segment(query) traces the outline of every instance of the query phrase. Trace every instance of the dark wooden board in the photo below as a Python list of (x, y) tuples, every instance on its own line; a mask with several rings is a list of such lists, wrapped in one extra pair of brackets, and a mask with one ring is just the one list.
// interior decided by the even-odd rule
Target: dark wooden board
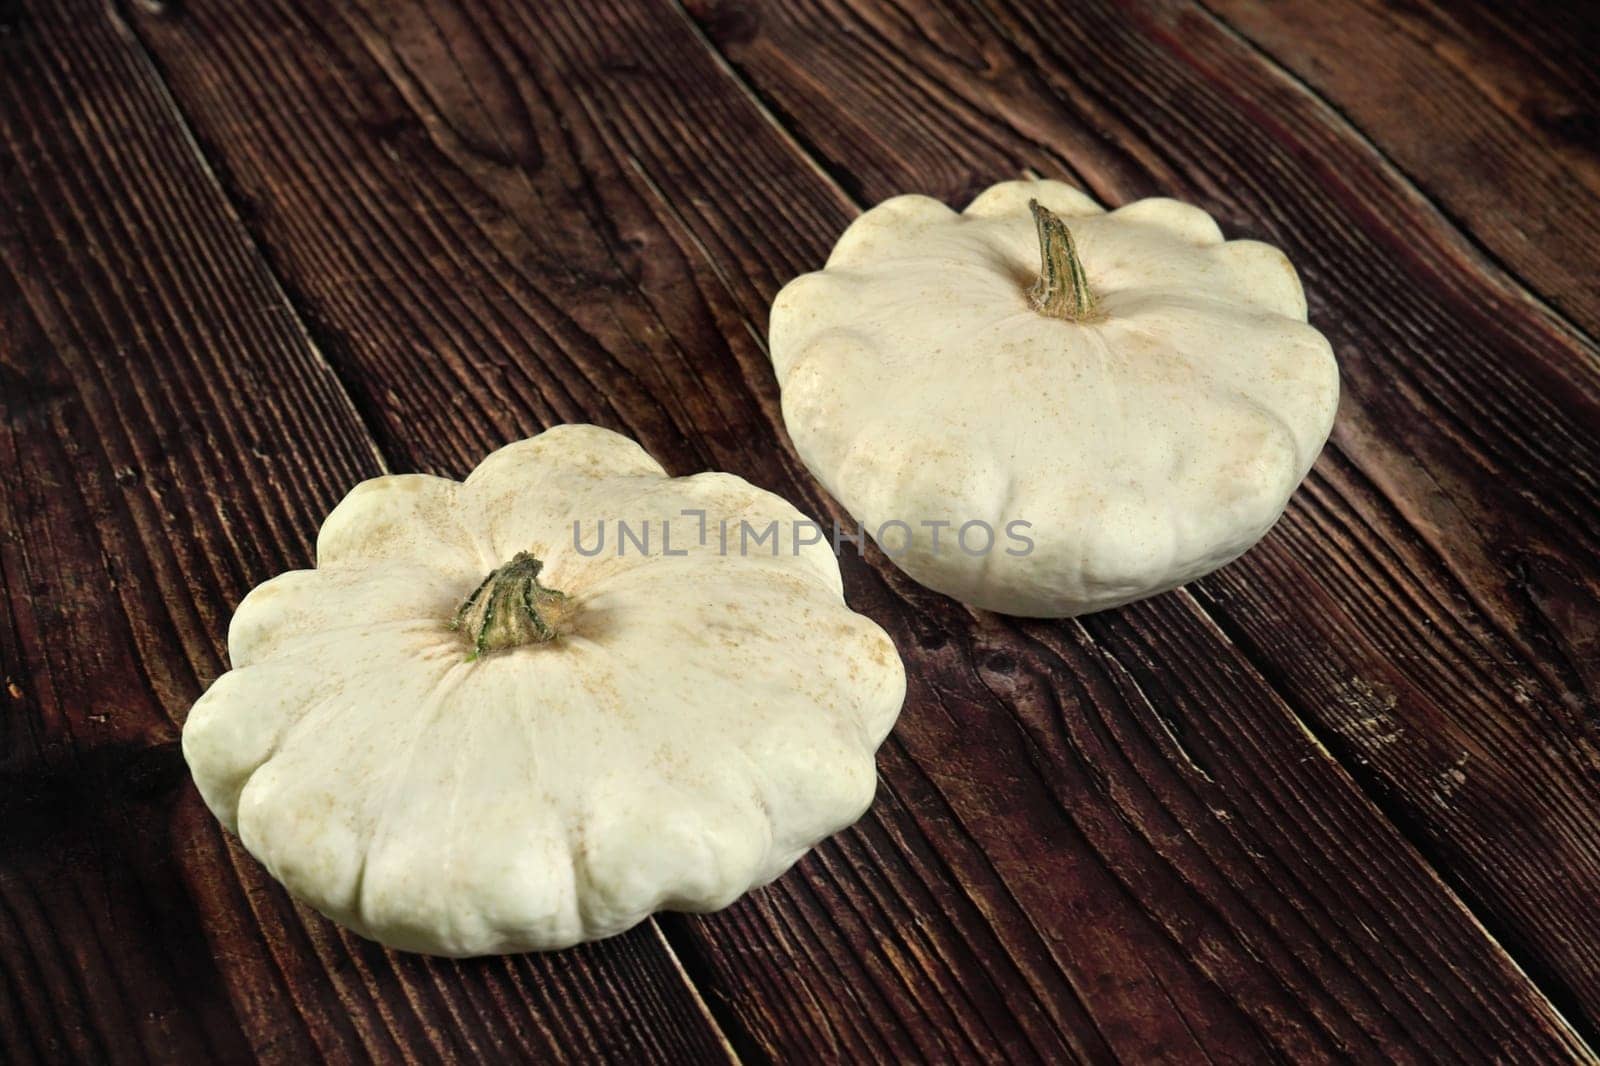
[(199, 157), (141, 49), (100, 4), (29, 6), (0, 32), (0, 572), (5, 610), (0, 639), (0, 1062), (37, 1062), (549, 1059), (712, 1061), (726, 1054), (720, 1033), (655, 928), (565, 954), (452, 964), (382, 951), (295, 905), (211, 819), (189, 783), (176, 740), (188, 704), (221, 669), (228, 612), (253, 582), (308, 561), (319, 518), (353, 483), (383, 470), (376, 450)]
[[(1600, 334), (1600, 275), (1592, 252), (1600, 243), (1600, 213), (1587, 207), (1600, 195), (1600, 84), (1594, 50), (1600, 46), (1600, 5), (1575, 5), (1567, 17), (1524, 19), (1507, 6), (1443, 1), (1396, 5), (1363, 0), (1295, 0), (1265, 5), (1249, 0), (1205, 0), (1212, 11), (1314, 89), (1387, 155), (1462, 230), (1593, 338)], [(1359, 64), (1340, 61), (1352, 53), (1362, 56)]]
[[(1594, 726), (1600, 666), (1600, 576), (1593, 471), (1600, 469), (1600, 367), (1593, 348), (1529, 301), (1347, 125), (1201, 10), (1181, 4), (1135, 4), (1112, 12), (1087, 3), (1051, 14), (953, 5), (912, 18), (883, 6), (823, 1), (781, 5), (697, 4), (694, 14), (754, 88), (855, 196), (869, 202), (914, 187), (959, 204), (997, 175), (1026, 169), (1074, 176), (1111, 204), (1160, 191), (1208, 205), (1232, 236), (1260, 236), (1284, 247), (1304, 272), (1316, 322), (1337, 344), (1346, 390), (1333, 443), (1279, 528), (1246, 558), (1195, 587), (1202, 604), (1534, 972), (1591, 1033), (1600, 1019), (1600, 806)], [(1593, 202), (1569, 196), (1561, 208), (1579, 227), (1598, 224)]]
[[(913, 674), (906, 716), (882, 756), (884, 791), (871, 816), (775, 885), (716, 917), (667, 919), (664, 926), (740, 1050), (752, 1057), (949, 1058), (1177, 1057), (1560, 1058), (1583, 1054), (1559, 1018), (1303, 726), (1265, 671), (1269, 656), (1248, 657), (1184, 594), (1081, 624), (1018, 624), (974, 615), (908, 584), (878, 558), (845, 558), (852, 601), (891, 628)], [(461, 474), (488, 448), (557, 420), (583, 417), (630, 431), (675, 469), (730, 468), (823, 514), (831, 509), (786, 450), (761, 342), (767, 301), (785, 278), (816, 265), (863, 196), (862, 178), (835, 184), (805, 153), (823, 135), (780, 103), (781, 78), (756, 87), (780, 102), (776, 117), (726, 69), (683, 13), (604, 3), (525, 11), (404, 4), (300, 13), (271, 4), (192, 5), (134, 19), (250, 228), (384, 447), (399, 465)], [(1126, 152), (1103, 152), (1098, 191), (1161, 187), (1220, 205), (1130, 132)], [(903, 164), (909, 150), (931, 169), (916, 186), (950, 194), (928, 174), (960, 176), (966, 193), (1017, 168), (974, 167), (949, 145), (909, 136), (864, 153)], [(810, 92), (844, 109), (874, 100), (838, 70)], [(697, 12), (742, 63), (739, 35), (765, 24)], [(834, 22), (818, 20), (809, 39), (848, 44)], [(1426, 546), (1395, 517), (1403, 548), (1428, 558)], [(1257, 575), (1281, 605), (1294, 588)], [(1121, 137), (1092, 128), (1073, 134), (1087, 144)], [(894, 70), (883, 54), (858, 68)]]
[[(320, 3), (130, 0), (111, 11), (87, 2), (0, 7), (0, 579), (7, 609), (0, 645), (0, 1061), (183, 1059), (770, 1061), (1592, 1061), (1562, 1009), (1593, 1037), (1600, 984), (1590, 900), (1600, 884), (1595, 785), (1597, 400), (1600, 363), (1586, 338), (1594, 209), (1556, 179), (1582, 162), (1584, 21), (1557, 13), (1511, 26), (1488, 5), (1348, 13), (1433, 28), (1384, 43), (1373, 82), (1409, 86), (1441, 42), (1464, 50), (1431, 140), (1411, 138), (1335, 60), (1326, 15), (1292, 4), (1293, 32), (1237, 1), (1103, 5), (788, 3)], [(789, 450), (762, 342), (768, 301), (787, 277), (815, 267), (861, 205), (912, 188), (956, 202), (1023, 169), (1073, 178), (1110, 203), (1161, 192), (1201, 202), (1234, 234), (1275, 240), (1304, 268), (1316, 320), (1338, 344), (1348, 391), (1335, 441), (1279, 529), (1247, 559), (1187, 591), (1072, 623), (1021, 622), (970, 612), (907, 581), (875, 551), (843, 558), (848, 597), (894, 635), (911, 675), (906, 714), (880, 756), (881, 792), (871, 814), (772, 885), (716, 916), (665, 916), (617, 940), (555, 955), (449, 964), (381, 951), (294, 905), (212, 821), (187, 780), (175, 739), (188, 703), (221, 668), (228, 610), (254, 581), (308, 560), (317, 521), (347, 487), (387, 466), (462, 475), (490, 448), (561, 420), (595, 421), (632, 434), (677, 472), (729, 468), (823, 516), (842, 517)], [(1525, 119), (1524, 85), (1560, 121), (1460, 174), (1436, 148), (1510, 127), (1451, 102), (1474, 88)], [(1526, 240), (1516, 220), (1565, 219), (1559, 240)], [(1507, 183), (1506, 219), (1485, 216), (1476, 198)], [(1347, 112), (1355, 128), (1275, 64), (1281, 60)]]

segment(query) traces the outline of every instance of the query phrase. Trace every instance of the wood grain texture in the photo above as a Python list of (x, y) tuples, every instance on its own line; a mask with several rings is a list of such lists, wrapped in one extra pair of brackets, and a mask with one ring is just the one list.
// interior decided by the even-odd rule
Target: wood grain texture
[[(884, 786), (872, 814), (777, 883), (718, 916), (668, 919), (665, 926), (740, 1050), (753, 1058), (881, 1060), (1177, 1058), (1570, 1059), (1587, 1051), (1298, 721), (1259, 671), (1182, 595), (1078, 626), (979, 618), (908, 583), (878, 556), (845, 555), (851, 602), (887, 626), (906, 658), (912, 685), (905, 715), (880, 759)], [(729, 468), (822, 514), (836, 513), (797, 466), (778, 426), (775, 391), (761, 346), (767, 302), (786, 278), (817, 265), (856, 207), (711, 53), (698, 29), (678, 12), (610, 2), (519, 8), (406, 3), (302, 10), (271, 3), (195, 4), (135, 21), (253, 231), (391, 456), (406, 466), (461, 474), (491, 447), (560, 419), (585, 418), (630, 432), (676, 471)], [(1159, 156), (1131, 133), (1103, 173), (1150, 176)], [(987, 184), (949, 144), (930, 145), (928, 162)], [(878, 99), (834, 70), (820, 93), (833, 101)], [(928, 140), (872, 146), (896, 161)], [(841, 43), (840, 31), (821, 21), (810, 32)]]
[(189, 783), (176, 740), (187, 705), (221, 669), (228, 612), (253, 582), (308, 561), (318, 521), (351, 484), (380, 472), (378, 454), (202, 164), (143, 53), (101, 5), (30, 5), (0, 35), (0, 529), (0, 571), (6, 615), (0, 630), (0, 1025), (0, 1061), (29, 1062), (581, 1059), (713, 1061), (726, 1053), (719, 1033), (654, 928), (564, 955), (453, 963), (383, 952), (294, 905), (213, 821)]
[[(1593, 252), (1600, 242), (1600, 84), (1592, 48), (1600, 42), (1600, 15), (1594, 5), (1573, 12), (1574, 25), (1559, 34), (1570, 51), (1568, 63), (1543, 33), (1531, 39), (1518, 32), (1520, 28), (1548, 26), (1546, 18), (1522, 19), (1484, 5), (1451, 3), (1385, 4), (1362, 0), (1293, 0), (1266, 5), (1250, 0), (1204, 0), (1212, 11), (1307, 83), (1370, 138), (1458, 224), (1520, 278), (1593, 337), (1600, 336), (1600, 272), (1594, 269)], [(1360, 64), (1341, 61), (1359, 53)]]
[[(1338, 118), (1272, 70), (1204, 13), (1181, 4), (1145, 4), (1113, 13), (1088, 3), (1054, 17), (1000, 7), (984, 15), (962, 4), (917, 13), (826, 1), (789, 5), (696, 5), (695, 15), (762, 96), (865, 202), (915, 188), (960, 204), (992, 179), (1024, 169), (1078, 177), (1110, 204), (1160, 192), (1197, 200), (1220, 218), (1229, 236), (1259, 236), (1285, 248), (1304, 274), (1315, 321), (1332, 338), (1340, 356), (1346, 390), (1333, 443), (1277, 530), (1246, 558), (1196, 586), (1197, 597), (1487, 919), (1590, 1032), (1600, 1020), (1600, 920), (1591, 903), (1600, 888), (1600, 808), (1594, 728), (1600, 661), (1600, 565), (1596, 565), (1594, 473), (1600, 466), (1595, 352), (1522, 299)], [(1589, 202), (1568, 198), (1570, 214), (1593, 213)]]

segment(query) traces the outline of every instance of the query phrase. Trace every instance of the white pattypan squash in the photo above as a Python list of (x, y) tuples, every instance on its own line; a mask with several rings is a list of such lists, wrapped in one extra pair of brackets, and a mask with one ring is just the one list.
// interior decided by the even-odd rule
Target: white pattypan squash
[(959, 214), (926, 196), (896, 196), (859, 217), (839, 240), (824, 270), (793, 280), (771, 308), (770, 343), (788, 429), (805, 464), (912, 578), (975, 606), (1018, 615), (1058, 618), (1110, 607), (1180, 585), (1240, 555), (1269, 529), (1316, 458), (1330, 430), (1338, 398), (1338, 372), (1329, 344), (1306, 320), (1306, 304), (1295, 272), (1281, 251), (1255, 241), (1226, 241), (1205, 211), (1168, 199), (1146, 199), (1108, 213), (1073, 187), (1049, 180), (993, 185)]
[[(317, 569), (286, 573), (259, 586), (241, 603), (228, 633), (232, 666), (194, 706), (183, 732), (183, 751), (209, 808), (291, 892), (340, 923), (392, 947), (455, 956), (555, 948), (623, 931), (658, 908), (710, 911), (784, 872), (809, 846), (858, 818), (875, 793), (874, 753), (901, 708), (905, 682), (898, 654), (880, 627), (845, 607), (837, 561), (825, 545), (792, 530), (805, 519), (784, 500), (725, 473), (672, 479), (633, 441), (593, 426), (561, 426), (491, 454), (463, 483), (422, 475), (380, 477), (356, 487), (326, 520), (317, 543)], [(718, 530), (724, 519), (781, 532), (747, 551)], [(600, 523), (628, 522), (632, 536), (595, 553)]]

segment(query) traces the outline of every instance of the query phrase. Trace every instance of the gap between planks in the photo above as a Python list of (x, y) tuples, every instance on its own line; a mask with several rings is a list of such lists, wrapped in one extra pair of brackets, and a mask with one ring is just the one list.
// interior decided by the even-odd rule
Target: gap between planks
[(234, 227), (273, 295), (288, 313), (290, 324), (336, 385), (339, 398), (361, 430), (376, 465), (383, 474), (391, 473), (391, 468), (377, 441), (372, 425), (359, 409), (336, 367), (317, 344), (299, 308), (290, 298), (285, 287), (245, 221), (232, 197), (218, 177), (211, 161), (202, 148), (187, 115), (183, 111), (154, 58), (114, 4), (107, 4), (106, 13), (113, 30), (125, 41), (132, 57), (144, 70), (161, 103), (172, 116), (173, 124), (207, 183), (225, 207), (227, 219)]

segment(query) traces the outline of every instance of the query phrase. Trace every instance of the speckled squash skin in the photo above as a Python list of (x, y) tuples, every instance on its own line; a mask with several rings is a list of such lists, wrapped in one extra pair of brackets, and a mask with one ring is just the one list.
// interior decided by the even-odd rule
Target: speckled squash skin
[[(561, 426), (493, 453), (463, 483), (419, 474), (378, 478), (353, 489), (322, 526), (315, 569), (286, 573), (255, 588), (239, 607), (228, 635), (232, 666), (192, 708), (182, 749), (209, 808), (290, 891), (336, 921), (389, 946), (452, 957), (555, 948), (625, 930), (659, 907), (709, 912), (785, 871), (810, 845), (857, 819), (875, 793), (874, 752), (896, 719), (906, 689), (901, 661), (883, 630), (844, 605), (837, 561), (826, 545), (793, 533), (803, 516), (783, 500), (726, 473), (672, 479), (633, 441), (593, 426)], [(525, 552), (542, 561), (537, 580), (561, 593), (557, 635), (480, 654), (452, 622), (484, 577)], [(650, 550), (589, 554), (600, 519), (652, 525)], [(716, 531), (721, 518), (779, 524), (779, 543), (754, 551), (722, 550)], [(702, 544), (685, 510), (703, 511), (711, 533)]]
[[(1254, 241), (1226, 241), (1205, 211), (1172, 200), (1148, 198), (1108, 213), (1073, 187), (1049, 180), (993, 185), (959, 214), (926, 196), (896, 196), (864, 214), (841, 236), (824, 270), (795, 279), (775, 298), (769, 345), (788, 431), (808, 468), (871, 533), (889, 520), (906, 523), (884, 547), (911, 578), (975, 606), (1022, 616), (1063, 617), (1111, 607), (1183, 584), (1237, 557), (1268, 531), (1325, 444), (1338, 402), (1338, 373), (1330, 345), (1306, 320), (1306, 304), (1296, 273), (1281, 251)], [(1040, 237), (1028, 204), (1035, 200), (1066, 222), (1094, 297), (1094, 314), (1078, 322), (1042, 315), (1028, 300), (1041, 265)], [(972, 521), (996, 531), (994, 549), (964, 551), (954, 533)], [(974, 527), (968, 548), (983, 546), (982, 528)]]

